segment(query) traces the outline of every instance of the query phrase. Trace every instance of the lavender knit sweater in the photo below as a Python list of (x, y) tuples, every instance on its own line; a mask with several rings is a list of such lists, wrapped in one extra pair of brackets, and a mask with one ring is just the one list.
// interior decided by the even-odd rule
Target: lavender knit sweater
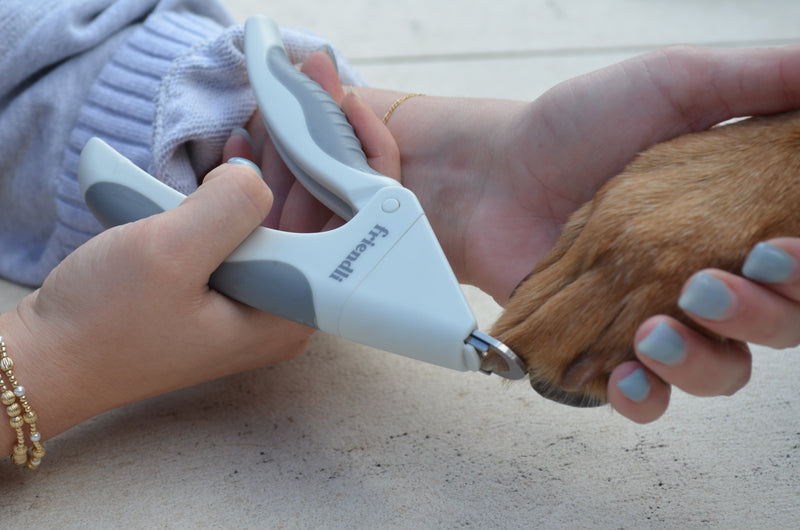
[[(196, 188), (197, 176), (203, 176), (220, 158), (222, 148), (232, 129), (245, 124), (256, 108), (244, 67), (242, 27), (235, 25), (223, 6), (215, 0), (1, 0), (0, 5), (0, 276), (26, 285), (38, 285), (63, 258), (102, 229), (83, 204), (76, 178), (79, 151), (90, 137), (98, 135), (139, 166), (185, 194)], [(297, 62), (327, 42), (319, 37), (300, 30), (283, 29), (283, 37), (291, 59)], [(337, 57), (342, 82), (360, 85), (360, 79), (343, 58)]]

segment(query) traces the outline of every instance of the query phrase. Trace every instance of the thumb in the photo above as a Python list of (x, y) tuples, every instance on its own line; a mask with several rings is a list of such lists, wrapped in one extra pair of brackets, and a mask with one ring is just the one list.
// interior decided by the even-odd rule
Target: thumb
[(186, 262), (192, 269), (210, 273), (259, 226), (272, 207), (272, 193), (263, 180), (257, 166), (246, 160), (235, 158), (211, 171), (206, 177), (202, 185), (176, 208), (158, 216), (163, 224), (157, 231), (159, 238), (172, 257)]

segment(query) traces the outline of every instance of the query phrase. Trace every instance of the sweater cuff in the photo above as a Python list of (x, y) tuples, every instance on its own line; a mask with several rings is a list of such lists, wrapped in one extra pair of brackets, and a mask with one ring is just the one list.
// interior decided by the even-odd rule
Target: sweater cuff
[[(256, 101), (249, 81), (244, 53), (244, 31), (242, 26), (232, 26), (215, 39), (195, 48), (190, 54), (184, 54), (175, 61), (163, 80), (158, 94), (154, 128), (152, 161), (149, 172), (160, 180), (184, 193), (190, 193), (197, 185), (197, 180), (219, 164), (224, 145), (234, 128), (244, 126), (256, 111)], [(307, 31), (291, 28), (281, 28), (281, 36), (291, 63), (299, 64), (312, 52), (329, 43), (321, 37)], [(339, 75), (344, 84), (360, 85), (364, 82), (347, 61), (334, 50), (339, 68)]]
[[(222, 33), (223, 27), (211, 20), (188, 13), (159, 12), (147, 18), (141, 27), (137, 28), (114, 55), (92, 86), (82, 107), (66, 148), (62, 174), (57, 181), (56, 209), (58, 220), (54, 241), (58, 242), (57, 254), (48, 257), (53, 266), (102, 229), (84, 203), (77, 180), (77, 171), (80, 152), (88, 140), (95, 136), (101, 138), (140, 168), (148, 170), (151, 164), (151, 148), (153, 140), (153, 125), (156, 113), (156, 100), (162, 80), (178, 57), (199, 44)], [(182, 186), (183, 191), (188, 191), (187, 186)]]

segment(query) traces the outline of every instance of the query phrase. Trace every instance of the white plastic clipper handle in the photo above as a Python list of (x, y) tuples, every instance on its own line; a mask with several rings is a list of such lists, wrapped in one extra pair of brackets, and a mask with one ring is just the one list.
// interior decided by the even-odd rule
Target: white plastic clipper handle
[[(479, 370), (480, 360), (475, 350), (463, 342), (478, 326), (414, 194), (398, 185), (379, 190), (349, 222), (336, 230), (314, 234), (296, 234), (259, 227), (211, 276), (210, 285), (222, 293), (251, 306), (359, 343), (457, 370)], [(80, 157), (79, 180), (85, 201), (101, 223), (108, 227), (137, 220), (178, 206), (185, 197), (144, 172), (99, 139), (94, 138), (87, 143)]]

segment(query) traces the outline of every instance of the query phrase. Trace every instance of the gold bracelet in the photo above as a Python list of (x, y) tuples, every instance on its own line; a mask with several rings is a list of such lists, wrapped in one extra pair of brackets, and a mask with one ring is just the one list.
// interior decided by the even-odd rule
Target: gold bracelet
[[(38, 417), (29, 404), (24, 387), (18, 383), (13, 371), (14, 365), (12, 359), (8, 357), (4, 338), (0, 335), (0, 400), (6, 407), (7, 413), (10, 417), (10, 425), (15, 430), (17, 437), (17, 444), (12, 451), (11, 458), (13, 463), (19, 466), (26, 464), (29, 469), (37, 469), (45, 453), (45, 449), (41, 443), (41, 434), (37, 429), (36, 424)], [(32, 444), (29, 455), (27, 446), (26, 448), (23, 424), (28, 424), (30, 432), (29, 437)]]
[(399, 98), (393, 103), (385, 114), (382, 120), (384, 124), (386, 124), (394, 111), (405, 101), (413, 97), (419, 96), (423, 96), (425, 94), (417, 93), (409, 93)]

